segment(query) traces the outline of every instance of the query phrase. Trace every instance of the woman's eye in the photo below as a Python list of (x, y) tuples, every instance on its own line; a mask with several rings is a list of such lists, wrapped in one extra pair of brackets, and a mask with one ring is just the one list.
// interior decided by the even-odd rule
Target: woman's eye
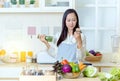
[(70, 22), (70, 20), (67, 20), (67, 22)]
[(76, 19), (71, 20), (74, 21), (76, 21)]

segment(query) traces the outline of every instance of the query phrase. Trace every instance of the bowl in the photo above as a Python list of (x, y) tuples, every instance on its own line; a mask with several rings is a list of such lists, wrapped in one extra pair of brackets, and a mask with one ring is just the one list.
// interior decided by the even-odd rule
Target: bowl
[(81, 72), (76, 72), (78, 73), (67, 73), (63, 74), (63, 77), (68, 79), (72, 79), (77, 78), (80, 76)]
[(101, 56), (86, 56), (85, 59), (87, 61), (91, 61), (96, 62), (96, 61), (99, 62), (97, 61), (101, 61), (102, 57), (102, 54)]

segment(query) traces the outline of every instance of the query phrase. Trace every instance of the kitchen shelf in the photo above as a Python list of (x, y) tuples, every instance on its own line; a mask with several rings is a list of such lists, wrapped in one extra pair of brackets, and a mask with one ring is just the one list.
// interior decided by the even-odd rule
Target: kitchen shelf
[[(15, 13), (20, 12), (18, 13), (27, 12), (46, 12), (44, 13), (49, 12), (64, 12), (66, 9), (71, 8), (75, 8), (75, 0), (39, 0), (39, 3), (37, 7), (20, 7), (20, 4), (18, 8), (17, 6), (15, 7), (16, 6), (12, 7), (12, 4), (10, 7), (6, 8), (2, 7), (4, 8), (0, 8), (0, 13)], [(56, 5), (55, 2), (53, 5), (53, 1), (56, 1)]]

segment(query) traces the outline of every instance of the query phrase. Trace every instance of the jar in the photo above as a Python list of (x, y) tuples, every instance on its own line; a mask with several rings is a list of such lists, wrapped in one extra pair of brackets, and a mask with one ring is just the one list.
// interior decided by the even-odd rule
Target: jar
[(120, 35), (115, 35), (111, 36), (111, 40), (112, 40), (111, 42), (112, 46), (111, 44), (112, 50), (111, 61), (115, 63), (120, 63)]
[(120, 47), (120, 35), (115, 35), (111, 36), (111, 38), (112, 42), (111, 40), (112, 43), (112, 52), (118, 52)]

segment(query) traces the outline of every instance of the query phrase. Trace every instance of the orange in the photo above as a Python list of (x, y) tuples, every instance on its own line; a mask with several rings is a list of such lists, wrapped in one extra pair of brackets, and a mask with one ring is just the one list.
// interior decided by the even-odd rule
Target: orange
[(0, 56), (2, 56), (6, 54), (6, 50), (5, 49), (1, 49), (0, 54)]

